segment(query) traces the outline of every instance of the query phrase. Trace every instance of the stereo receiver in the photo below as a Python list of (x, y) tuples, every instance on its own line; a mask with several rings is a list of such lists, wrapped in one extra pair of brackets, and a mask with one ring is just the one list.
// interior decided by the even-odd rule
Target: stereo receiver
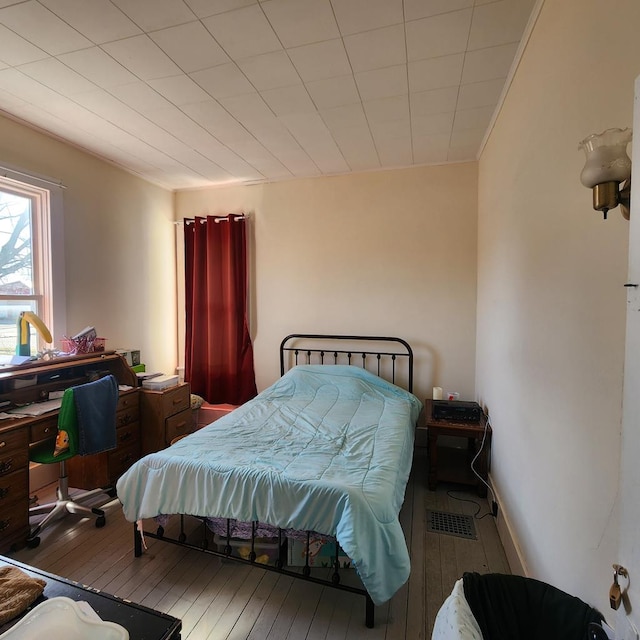
[(482, 415), (482, 411), (478, 403), (465, 401), (454, 401), (434, 400), (432, 406), (432, 418), (454, 421), (465, 422), (480, 422)]

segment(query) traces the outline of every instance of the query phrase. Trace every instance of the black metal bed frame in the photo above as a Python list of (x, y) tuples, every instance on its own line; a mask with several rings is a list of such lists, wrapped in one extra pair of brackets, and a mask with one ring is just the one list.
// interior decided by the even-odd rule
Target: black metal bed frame
[[(283, 339), (280, 345), (280, 358), (281, 376), (292, 366), (299, 364), (300, 356), (304, 358), (306, 364), (338, 364), (345, 360), (348, 365), (355, 359), (360, 359), (362, 367), (366, 369), (370, 361), (374, 360), (376, 375), (380, 376), (384, 359), (391, 360), (391, 382), (395, 384), (400, 362), (405, 362), (406, 366), (400, 366), (406, 371), (408, 392), (413, 390), (413, 351), (409, 344), (402, 339), (394, 337), (307, 334), (290, 334)], [(202, 540), (197, 544), (188, 542), (184, 524), (185, 515), (180, 515), (180, 532), (177, 538), (166, 537), (164, 527), (159, 526), (155, 532), (140, 531), (134, 523), (134, 556), (139, 557), (143, 554), (144, 537), (161, 540), (184, 547), (289, 576), (322, 585), (365, 596), (365, 626), (373, 628), (375, 614), (373, 601), (365, 588), (342, 584), (340, 573), (339, 546), (335, 538), (324, 536), (335, 541), (335, 556), (333, 560), (333, 571), (330, 580), (311, 575), (311, 566), (309, 562), (309, 544), (312, 532), (306, 531), (306, 543), (305, 562), (301, 572), (285, 568), (287, 539), (284, 530), (277, 528), (279, 556), (272, 565), (256, 563), (256, 522), (252, 523), (252, 537), (246, 541), (251, 546), (247, 559), (232, 553), (230, 520), (226, 520), (227, 535), (223, 538), (226, 544), (221, 550), (209, 548), (206, 518), (191, 516), (202, 523)], [(360, 350), (336, 348), (342, 341), (367, 343), (373, 348)], [(315, 344), (322, 342), (333, 345), (329, 347), (301, 347), (294, 344), (303, 341)], [(372, 347), (377, 343), (390, 345), (389, 350), (383, 351)]]

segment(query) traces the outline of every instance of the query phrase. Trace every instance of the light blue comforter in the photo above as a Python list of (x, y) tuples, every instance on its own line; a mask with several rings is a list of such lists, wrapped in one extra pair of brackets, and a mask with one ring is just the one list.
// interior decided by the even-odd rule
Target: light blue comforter
[(285, 528), (311, 530), (335, 536), (354, 564), (367, 591), (376, 605), (385, 602), (407, 581), (410, 570), (408, 550), (398, 518), (411, 465), (415, 424), (422, 404), (415, 396), (360, 368), (346, 365), (299, 365), (253, 399), (231, 413), (164, 450), (142, 458), (119, 479), (116, 489), (127, 519), (131, 522), (164, 514), (228, 517), (246, 521), (261, 521)]

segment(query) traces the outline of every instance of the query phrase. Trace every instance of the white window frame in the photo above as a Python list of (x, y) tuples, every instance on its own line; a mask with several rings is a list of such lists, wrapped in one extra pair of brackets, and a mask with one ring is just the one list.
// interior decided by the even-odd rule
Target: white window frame
[[(32, 203), (31, 221), (33, 273), (35, 291), (33, 295), (20, 296), (10, 295), (0, 295), (0, 299), (14, 299), (37, 300), (38, 315), (48, 327), (53, 337), (52, 349), (59, 345), (59, 340), (66, 332), (66, 304), (63, 199), (63, 186), (49, 178), (35, 176), (14, 168), (0, 167), (0, 189), (31, 199)], [(38, 334), (38, 350), (46, 347)]]

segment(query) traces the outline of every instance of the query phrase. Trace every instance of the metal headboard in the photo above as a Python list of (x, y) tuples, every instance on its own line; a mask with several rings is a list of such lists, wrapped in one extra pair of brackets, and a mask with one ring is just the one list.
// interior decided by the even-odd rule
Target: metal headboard
[[(405, 340), (395, 337), (306, 334), (290, 334), (283, 339), (280, 345), (280, 362), (281, 376), (289, 368), (298, 364), (355, 364), (359, 360), (360, 366), (380, 376), (385, 362), (390, 362), (390, 382), (396, 384), (397, 363), (401, 361), (406, 362), (407, 374), (407, 391), (413, 392), (413, 352), (411, 347)], [(388, 350), (381, 350), (374, 343), (389, 345)], [(352, 348), (337, 348), (342, 342), (349, 343)], [(318, 346), (323, 342), (325, 346)], [(371, 362), (376, 366), (372, 367)]]

